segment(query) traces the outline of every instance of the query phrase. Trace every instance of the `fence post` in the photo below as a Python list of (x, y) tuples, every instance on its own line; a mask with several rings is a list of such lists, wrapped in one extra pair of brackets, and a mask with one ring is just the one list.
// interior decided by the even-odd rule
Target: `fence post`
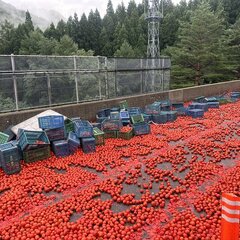
[(106, 56), (105, 58), (104, 68), (105, 72), (105, 85), (106, 91), (105, 89), (106, 92), (106, 96), (108, 100), (109, 98), (109, 93), (108, 78), (108, 60)]
[(140, 89), (141, 93), (143, 93), (143, 60), (141, 57), (140, 61), (141, 73), (141, 80), (140, 78), (141, 83), (139, 84), (141, 84)]
[(49, 106), (53, 105), (52, 104), (52, 100), (51, 102), (52, 97), (51, 92), (51, 83), (50, 79), (49, 74), (46, 74), (47, 78), (48, 93)]
[[(98, 76), (99, 81), (98, 82), (99, 87), (98, 85), (99, 88), (99, 99), (101, 100), (102, 99), (101, 84), (101, 78), (102, 77)], [(98, 73), (100, 76), (100, 60), (99, 59), (100, 57), (99, 56), (97, 57), (98, 61)]]
[(76, 98), (78, 104), (79, 102), (79, 98), (78, 83), (77, 71), (76, 56), (73, 56), (74, 64), (74, 69), (75, 73), (74, 74), (75, 82), (76, 94)]
[(118, 87), (117, 84), (117, 71), (116, 62), (116, 58), (114, 58), (114, 76), (115, 90), (115, 97), (119, 96), (118, 95), (117, 88)]
[(161, 65), (162, 68), (161, 73), (162, 87), (162, 91), (164, 91), (165, 87), (165, 81), (164, 83), (165, 77), (165, 61), (164, 60), (166, 59), (162, 58), (162, 67)]
[(15, 67), (14, 54), (11, 54), (11, 62), (13, 78), (14, 91), (15, 99), (16, 110), (19, 110), (18, 99), (17, 87), (17, 83), (15, 73)]

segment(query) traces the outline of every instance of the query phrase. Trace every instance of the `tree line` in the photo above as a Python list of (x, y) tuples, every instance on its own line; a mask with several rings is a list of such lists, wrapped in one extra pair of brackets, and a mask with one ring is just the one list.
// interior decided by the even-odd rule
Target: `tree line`
[[(171, 0), (163, 0), (164, 12), (164, 17), (160, 25), (160, 45), (161, 53), (171, 57), (173, 66), (172, 73), (172, 77), (174, 84), (178, 87), (182, 85), (201, 84), (221, 81), (240, 77), (240, 14), (240, 0), (183, 0), (175, 6)], [(146, 57), (147, 41), (147, 22), (144, 15), (144, 6), (142, 3), (138, 4), (131, 0), (127, 7), (121, 2), (114, 11), (111, 0), (109, 0), (107, 5), (106, 14), (101, 18), (98, 10), (92, 11), (87, 15), (83, 13), (80, 18), (75, 12), (74, 16), (70, 16), (66, 22), (61, 19), (56, 26), (52, 23), (47, 29), (43, 30), (33, 26), (30, 13), (27, 10), (25, 23), (21, 24), (15, 27), (7, 21), (0, 26), (0, 54), (32, 54), (55, 55), (98, 55), (110, 57)]]

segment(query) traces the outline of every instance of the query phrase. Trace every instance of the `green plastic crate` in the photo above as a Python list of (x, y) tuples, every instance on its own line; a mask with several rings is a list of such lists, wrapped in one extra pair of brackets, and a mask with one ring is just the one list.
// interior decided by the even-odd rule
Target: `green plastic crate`
[(134, 136), (133, 129), (128, 132), (121, 132), (121, 130), (118, 134), (118, 137), (122, 139), (129, 140)]
[(8, 143), (7, 142), (9, 138), (9, 135), (8, 135), (4, 133), (0, 132), (0, 144)]
[(96, 145), (104, 145), (105, 143), (105, 133), (98, 128), (96, 126), (94, 129), (93, 127), (94, 137), (96, 141)]
[(135, 115), (131, 116), (131, 120), (133, 124), (140, 123), (144, 122), (144, 116), (141, 114), (137, 114), (139, 115)]
[(66, 132), (69, 133), (70, 132), (74, 132), (74, 124), (72, 120), (68, 119), (67, 118), (64, 122)]
[(115, 130), (111, 131), (104, 131), (105, 135), (105, 139), (114, 138), (118, 138), (119, 131)]
[(23, 152), (23, 158), (26, 163), (36, 162), (37, 161), (46, 159), (50, 157), (50, 146), (47, 146), (39, 148), (26, 151)]
[(128, 109), (128, 104), (126, 100), (122, 101), (119, 103), (120, 108), (123, 109)]

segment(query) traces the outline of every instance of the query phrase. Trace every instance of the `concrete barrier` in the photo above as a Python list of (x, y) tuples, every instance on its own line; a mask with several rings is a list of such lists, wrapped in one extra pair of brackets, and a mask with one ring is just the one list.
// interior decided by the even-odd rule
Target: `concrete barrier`
[(52, 109), (66, 116), (70, 117), (74, 117), (79, 116), (83, 119), (95, 120), (96, 113), (99, 109), (106, 108), (110, 108), (116, 106), (118, 106), (120, 101), (124, 100), (128, 101), (129, 106), (137, 106), (142, 107), (155, 101), (156, 100), (160, 100), (169, 99), (173, 102), (180, 102), (192, 100), (196, 97), (201, 96), (209, 96), (218, 95), (230, 91), (235, 91), (240, 90), (240, 80), (234, 80), (236, 81), (231, 81), (213, 84), (209, 85), (205, 85), (180, 89), (167, 91), (168, 92), (155, 93), (138, 95), (99, 101), (88, 102), (76, 104), (67, 105), (63, 105), (55, 107), (44, 108), (40, 108), (32, 110), (27, 110), (15, 112), (4, 113), (0, 114), (0, 131), (2, 131), (11, 125), (15, 125), (39, 113), (48, 109)]

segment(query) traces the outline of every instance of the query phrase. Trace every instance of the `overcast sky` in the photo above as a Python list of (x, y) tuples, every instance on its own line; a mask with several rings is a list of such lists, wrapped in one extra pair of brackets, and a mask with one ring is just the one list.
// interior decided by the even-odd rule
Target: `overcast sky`
[[(100, 12), (100, 13), (102, 17), (105, 13), (105, 12), (107, 5), (108, 0), (3, 0), (3, 1), (11, 4), (20, 9), (26, 10), (29, 9), (29, 11), (34, 10), (36, 10), (40, 8), (43, 9), (52, 9), (57, 11), (62, 14), (65, 18), (67, 18), (71, 15), (73, 15), (76, 11), (80, 16), (84, 11), (87, 15), (91, 9), (95, 10), (97, 8)], [(117, 5), (122, 2), (118, 0), (112, 0), (112, 2), (115, 9)], [(127, 5), (130, 0), (122, 0), (124, 3), (126, 7)], [(142, 0), (135, 0), (136, 4), (142, 2)], [(175, 3), (177, 3), (181, 0), (171, 0)]]

